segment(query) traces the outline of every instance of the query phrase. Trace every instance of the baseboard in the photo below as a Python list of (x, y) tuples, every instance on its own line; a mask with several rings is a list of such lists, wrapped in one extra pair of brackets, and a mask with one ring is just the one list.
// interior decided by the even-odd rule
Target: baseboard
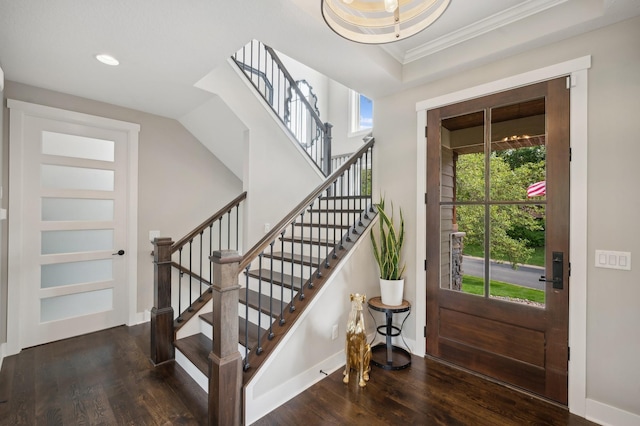
[(635, 426), (640, 425), (640, 415), (629, 412), (591, 399), (586, 399), (586, 418), (591, 421), (598, 423), (604, 426)]
[(150, 310), (146, 310), (142, 312), (138, 312), (130, 316), (129, 322), (128, 326), (132, 326), (144, 323), (150, 321)]
[[(285, 403), (338, 369), (344, 368), (345, 362), (345, 355), (343, 350), (327, 359), (326, 359), (269, 391), (258, 398), (254, 400), (253, 395), (245, 394), (245, 400), (247, 404), (245, 415), (245, 424), (251, 424), (270, 412), (275, 408)], [(248, 393), (252, 392), (253, 386), (246, 389)]]

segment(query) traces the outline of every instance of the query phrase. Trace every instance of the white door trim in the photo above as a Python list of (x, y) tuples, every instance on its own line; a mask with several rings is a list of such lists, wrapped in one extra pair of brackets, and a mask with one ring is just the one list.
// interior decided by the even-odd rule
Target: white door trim
[[(423, 199), (426, 192), (426, 148), (425, 140), (426, 116), (427, 110), (547, 80), (565, 75), (571, 75), (572, 88), (570, 104), (570, 144), (572, 148), (572, 156), (570, 178), (570, 251), (571, 275), (569, 317), (569, 344), (571, 348), (571, 359), (569, 363), (568, 405), (571, 412), (583, 417), (587, 417), (586, 408), (587, 403), (586, 390), (586, 349), (587, 247), (587, 150), (588, 98), (587, 71), (591, 66), (591, 56), (585, 56), (571, 60), (441, 96), (416, 103), (417, 119), (417, 171), (416, 218), (426, 218), (426, 206)], [(426, 257), (426, 226), (424, 220), (418, 220), (416, 224), (417, 245), (416, 250), (416, 277), (424, 276), (423, 262)], [(426, 286), (418, 285), (416, 289), (416, 299), (422, 303), (416, 303), (416, 330), (422, 330), (426, 325)], [(422, 355), (426, 353), (425, 339), (416, 339), (416, 348), (414, 352)]]
[(21, 141), (24, 134), (24, 119), (26, 115), (65, 121), (85, 125), (126, 132), (128, 141), (128, 163), (127, 168), (129, 175), (127, 194), (127, 243), (131, 256), (127, 256), (128, 298), (127, 302), (128, 326), (137, 323), (137, 213), (138, 187), (138, 139), (140, 126), (137, 124), (15, 100), (9, 98), (6, 103), (10, 111), (9, 129), (10, 137), (9, 167), (10, 169), (8, 226), (9, 232), (8, 273), (7, 345), (5, 356), (17, 354), (22, 349), (19, 323), (21, 306), (20, 287), (21, 282), (22, 222), (19, 209), (23, 201), (21, 190), (21, 178), (23, 170)]

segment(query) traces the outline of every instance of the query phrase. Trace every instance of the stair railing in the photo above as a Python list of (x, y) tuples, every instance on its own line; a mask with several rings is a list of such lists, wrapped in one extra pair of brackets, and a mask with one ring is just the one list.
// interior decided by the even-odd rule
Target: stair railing
[(242, 215), (247, 193), (243, 192), (178, 241), (174, 242), (169, 238), (157, 238), (154, 242), (154, 307), (151, 312), (151, 359), (156, 364), (173, 359), (173, 343), (175, 330), (183, 323), (196, 314), (199, 309), (211, 299), (211, 285), (213, 281), (213, 267), (209, 258), (214, 251), (227, 250), (240, 250), (242, 237)]
[(322, 121), (315, 103), (315, 96), (309, 90), (305, 80), (296, 81), (290, 74), (274, 50), (258, 41), (253, 40), (232, 56), (233, 60), (246, 76), (297, 141), (302, 148), (326, 177), (331, 173), (331, 124)]
[[(352, 245), (364, 227), (363, 222), (375, 217), (371, 193), (371, 179), (374, 139), (370, 138), (356, 153), (303, 200), (251, 249), (246, 252), (239, 264), (239, 270), (245, 273), (244, 293), (246, 301), (250, 299), (250, 275), (258, 280), (258, 296), (252, 307), (265, 315), (257, 315), (256, 323), (250, 323), (247, 302), (244, 323), (244, 341), (249, 342), (249, 331), (251, 327), (258, 328), (257, 341), (253, 346), (245, 345), (244, 362), (244, 383), (246, 384), (270, 351), (278, 342), (297, 318), (303, 307), (311, 301), (330, 273), (332, 269), (345, 254), (347, 245)], [(299, 263), (302, 270), (307, 272), (298, 279), (293, 272), (293, 262)], [(305, 229), (311, 221), (312, 226), (306, 230), (306, 238), (314, 240), (315, 244), (305, 246)], [(292, 264), (290, 274), (285, 274), (283, 268), (287, 262)], [(274, 262), (279, 262), (280, 272), (274, 273)], [(296, 228), (301, 229), (300, 234), (294, 237)], [(250, 272), (251, 266), (261, 272)], [(327, 208), (327, 203), (334, 203), (333, 208)], [(284, 256), (287, 250), (291, 252), (288, 258)], [(317, 222), (308, 218), (314, 215)], [(274, 318), (265, 322), (265, 318)]]

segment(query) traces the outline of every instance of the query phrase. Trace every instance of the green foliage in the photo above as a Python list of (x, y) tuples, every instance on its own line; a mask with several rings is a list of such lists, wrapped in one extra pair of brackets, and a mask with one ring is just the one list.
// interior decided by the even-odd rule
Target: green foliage
[(513, 149), (508, 149), (497, 152), (497, 156), (503, 159), (504, 162), (508, 164), (511, 170), (514, 170), (527, 164), (536, 163), (544, 163), (546, 156), (546, 148), (543, 144), (538, 146)]
[(365, 170), (361, 170), (360, 176), (361, 174), (360, 193), (362, 195), (371, 195), (372, 181), (372, 170), (370, 169), (363, 169)]
[[(529, 233), (540, 232), (544, 235), (543, 222), (539, 219), (544, 216), (543, 206), (521, 206), (513, 204), (490, 205), (490, 258), (509, 261), (514, 269), (527, 262), (534, 252), (535, 242), (528, 239)], [(490, 200), (526, 200), (526, 188), (532, 183), (544, 179), (544, 162), (532, 163), (525, 163), (514, 169), (500, 156), (492, 154), (489, 161), (491, 174)], [(456, 166), (456, 189), (457, 201), (483, 201), (485, 197), (485, 168), (484, 153), (459, 155)], [(465, 244), (484, 246), (485, 211), (483, 206), (473, 205), (459, 205), (455, 208), (459, 231), (466, 232)]]
[(404, 220), (402, 210), (400, 208), (400, 227), (397, 231), (394, 224), (393, 211), (393, 205), (391, 205), (391, 217), (385, 211), (385, 201), (382, 197), (377, 205), (379, 217), (379, 237), (377, 242), (373, 230), (370, 234), (375, 258), (380, 270), (380, 278), (390, 280), (396, 280), (401, 279), (405, 269), (405, 265), (401, 258), (403, 244), (404, 242)]

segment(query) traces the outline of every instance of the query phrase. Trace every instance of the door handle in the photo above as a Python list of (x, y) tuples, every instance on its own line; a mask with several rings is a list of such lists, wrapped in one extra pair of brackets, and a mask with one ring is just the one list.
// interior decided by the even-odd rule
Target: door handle
[(552, 252), (552, 272), (553, 276), (552, 279), (548, 279), (547, 280), (545, 276), (541, 276), (539, 280), (541, 282), (553, 282), (553, 289), (563, 289), (563, 252)]
[(116, 253), (112, 253), (112, 255), (117, 255), (121, 256), (125, 254), (125, 251), (121, 249), (117, 252)]

